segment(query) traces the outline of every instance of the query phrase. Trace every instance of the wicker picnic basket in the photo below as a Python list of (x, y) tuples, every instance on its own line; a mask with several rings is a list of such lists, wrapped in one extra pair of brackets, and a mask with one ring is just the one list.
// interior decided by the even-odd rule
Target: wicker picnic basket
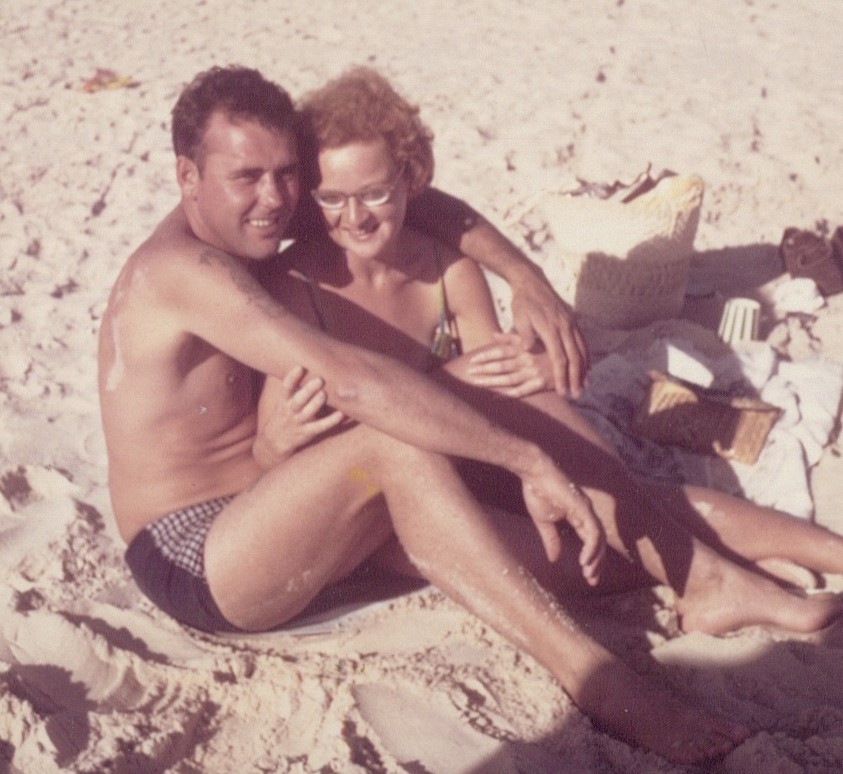
[(704, 189), (703, 179), (692, 174), (664, 176), (650, 189), (630, 200), (606, 199), (560, 192), (546, 192), (539, 202), (561, 257), (572, 280), (569, 287), (558, 289), (578, 314), (591, 323), (610, 328), (631, 328), (643, 326), (657, 319), (676, 317), (682, 310)]
[(773, 426), (783, 413), (781, 409), (756, 398), (748, 397), (730, 397), (680, 382), (660, 372), (650, 372), (651, 383), (645, 398), (639, 408), (632, 425), (637, 433), (658, 443), (679, 446), (697, 453), (712, 454), (750, 464), (755, 463), (764, 447), (768, 436)]

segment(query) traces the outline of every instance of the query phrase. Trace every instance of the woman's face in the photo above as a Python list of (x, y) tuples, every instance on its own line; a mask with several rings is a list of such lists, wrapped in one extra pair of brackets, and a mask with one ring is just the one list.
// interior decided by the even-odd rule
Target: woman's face
[[(390, 260), (394, 257), (399, 235), (403, 227), (408, 194), (408, 184), (402, 170), (396, 167), (383, 140), (350, 143), (349, 145), (321, 150), (318, 157), (321, 180), (315, 196), (321, 208), (332, 239), (350, 255), (366, 259)], [(330, 208), (331, 203), (341, 206)]]

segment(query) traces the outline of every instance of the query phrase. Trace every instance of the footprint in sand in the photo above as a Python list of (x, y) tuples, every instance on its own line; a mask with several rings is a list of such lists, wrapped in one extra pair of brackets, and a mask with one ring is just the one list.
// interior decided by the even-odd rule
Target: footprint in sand
[(80, 712), (93, 707), (121, 710), (133, 709), (148, 701), (148, 693), (141, 675), (127, 654), (111, 649), (106, 642), (83, 627), (75, 626), (63, 617), (46, 610), (33, 610), (26, 613), (17, 612), (11, 604), (3, 611), (0, 626), (0, 659), (9, 663), (37, 700), (47, 705)]
[[(516, 769), (505, 743), (481, 734), (466, 724), (452, 706), (444, 700), (440, 702), (407, 689), (400, 689), (374, 683), (354, 687), (353, 691), (360, 714), (377, 735), (381, 745), (408, 770), (441, 774), (456, 774), (469, 771), (482, 771), (487, 774), (509, 774)], [(371, 743), (356, 728), (354, 738), (346, 741), (358, 747), (371, 747)]]

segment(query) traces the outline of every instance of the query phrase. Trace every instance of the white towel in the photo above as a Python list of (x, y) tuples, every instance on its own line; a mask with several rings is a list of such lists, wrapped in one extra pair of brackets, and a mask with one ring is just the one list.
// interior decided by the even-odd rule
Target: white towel
[[(642, 346), (640, 338), (629, 338), (631, 344), (619, 346), (613, 353), (593, 365), (588, 386), (578, 404), (583, 413), (597, 426), (598, 431), (614, 444), (631, 467), (640, 473), (670, 480), (709, 486), (740, 495), (754, 502), (806, 518), (813, 517), (813, 503), (807, 471), (818, 462), (834, 428), (843, 389), (843, 365), (821, 357), (798, 362), (782, 361), (770, 345), (756, 341), (736, 352), (713, 358), (705, 356), (686, 339), (666, 336)], [(693, 454), (677, 447), (660, 447), (628, 432), (635, 411), (643, 399), (648, 382), (647, 371), (655, 368), (700, 385), (712, 373), (714, 390), (733, 390), (738, 382), (751, 385), (765, 401), (783, 409), (784, 414), (774, 426), (758, 461), (752, 466), (714, 456)], [(660, 324), (661, 334), (670, 327)]]

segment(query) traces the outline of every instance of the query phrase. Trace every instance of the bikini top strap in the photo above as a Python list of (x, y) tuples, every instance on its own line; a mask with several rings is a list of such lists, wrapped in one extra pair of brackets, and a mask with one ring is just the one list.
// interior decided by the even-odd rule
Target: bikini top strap
[(439, 274), (439, 314), (437, 326), (431, 348), (432, 353), (442, 360), (447, 361), (461, 354), (461, 348), (458, 333), (455, 328), (454, 322), (447, 303), (447, 296), (444, 278), (444, 269), (442, 259), (438, 247), (434, 246), (435, 255)]
[(314, 279), (297, 269), (291, 269), (289, 273), (293, 276), (303, 281), (310, 301), (313, 312), (317, 319), (320, 329), (324, 332), (329, 332), (321, 309), (318, 302), (318, 286)]

